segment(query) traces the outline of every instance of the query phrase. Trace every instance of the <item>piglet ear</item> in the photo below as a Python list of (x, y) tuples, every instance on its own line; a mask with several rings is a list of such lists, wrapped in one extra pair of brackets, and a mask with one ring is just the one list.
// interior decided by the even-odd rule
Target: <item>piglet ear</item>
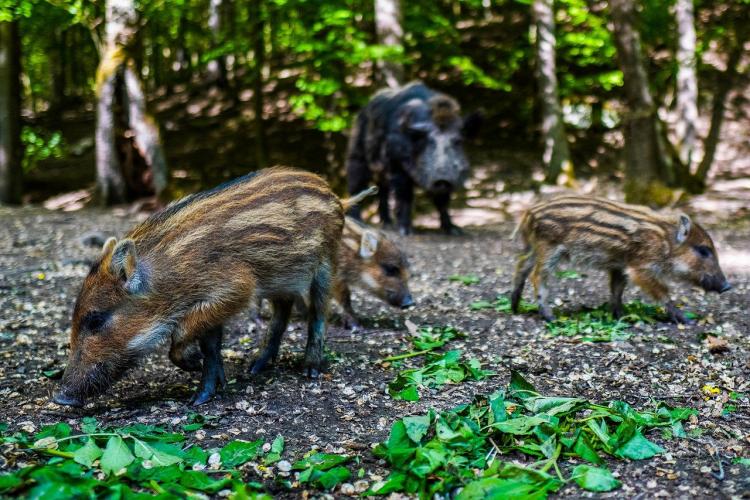
[(103, 257), (111, 254), (117, 242), (117, 239), (113, 237), (109, 237), (105, 242), (102, 247), (101, 255)]
[(379, 241), (379, 237), (377, 233), (373, 231), (366, 230), (362, 234), (359, 251), (359, 255), (364, 259), (369, 259), (373, 257), (377, 250), (378, 243)]
[(110, 266), (110, 271), (124, 283), (127, 283), (135, 274), (137, 270), (137, 253), (134, 241), (128, 238), (116, 243), (113, 248)]
[(676, 235), (676, 242), (681, 245), (687, 238), (691, 228), (692, 223), (690, 218), (686, 215), (682, 214), (679, 217), (678, 225)]

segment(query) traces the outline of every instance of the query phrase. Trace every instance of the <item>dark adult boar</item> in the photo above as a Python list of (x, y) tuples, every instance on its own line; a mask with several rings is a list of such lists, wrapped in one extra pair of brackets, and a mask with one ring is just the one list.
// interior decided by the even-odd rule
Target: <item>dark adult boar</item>
[[(441, 229), (448, 234), (460, 234), (460, 229), (452, 223), (448, 210), (452, 192), (462, 186), (469, 172), (469, 165), (463, 147), (463, 138), (474, 136), (481, 120), (477, 113), (465, 119), (461, 118), (459, 104), (449, 96), (436, 92), (417, 81), (397, 90), (384, 90), (378, 93), (359, 114), (350, 136), (347, 158), (348, 189), (351, 195), (365, 189), (374, 179), (380, 188), (379, 213), (381, 221), (386, 227), (391, 224), (388, 202), (391, 189), (395, 193), (397, 222), (401, 234), (410, 234), (412, 230), (412, 206), (415, 184), (428, 192), (439, 212)], [(360, 210), (356, 207), (349, 212), (355, 218), (360, 218)]]
[[(255, 372), (275, 358), (295, 299), (300, 296), (309, 297), (307, 346), (305, 360), (307, 375), (316, 376), (321, 368), (327, 309), (343, 223), (343, 205), (322, 179), (310, 173), (275, 167), (178, 201), (135, 227), (120, 241), (110, 238), (83, 284), (74, 309), (70, 342), (71, 354), (55, 403), (82, 406), (85, 398), (103, 392), (141, 357), (170, 339), (177, 354), (184, 346), (198, 342), (203, 359), (201, 384), (192, 401), (198, 405), (210, 399), (225, 380), (220, 350), (223, 322), (249, 305), (253, 297), (269, 298), (274, 310), (265, 348), (252, 366)], [(191, 360), (171, 359), (189, 369)]]
[(612, 314), (617, 318), (623, 314), (622, 297), (628, 278), (654, 299), (664, 303), (669, 316), (674, 322), (689, 323), (688, 318), (669, 300), (669, 289), (664, 280), (672, 278), (712, 291), (723, 293), (731, 288), (720, 267), (716, 250), (711, 238), (705, 230), (686, 215), (658, 213), (644, 207), (619, 203), (603, 199), (579, 196), (561, 196), (535, 205), (524, 214), (518, 228), (526, 246), (519, 258), (513, 282), (512, 303), (513, 312), (517, 312), (525, 282), (530, 273), (541, 315), (547, 322), (555, 319), (548, 302), (547, 280), (560, 260), (568, 259), (583, 266), (609, 271)]
[(344, 322), (347, 327), (358, 327), (357, 321), (351, 302), (351, 288), (361, 288), (393, 306), (407, 309), (415, 304), (408, 285), (409, 273), (409, 264), (405, 253), (383, 233), (365, 224), (350, 217), (346, 217), (339, 252), (339, 264), (333, 287), (334, 300), (344, 309)]

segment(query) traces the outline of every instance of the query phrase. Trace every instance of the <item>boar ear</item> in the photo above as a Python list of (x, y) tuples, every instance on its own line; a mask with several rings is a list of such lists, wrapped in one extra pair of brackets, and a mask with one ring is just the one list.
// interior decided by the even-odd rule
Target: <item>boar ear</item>
[(102, 247), (101, 255), (104, 256), (111, 254), (117, 242), (117, 239), (113, 237), (109, 237), (105, 242)]
[(359, 255), (364, 259), (369, 259), (373, 257), (377, 250), (379, 239), (378, 234), (373, 231), (365, 230), (362, 234), (359, 251)]
[(678, 244), (682, 244), (687, 238), (690, 231), (692, 225), (691, 220), (687, 215), (681, 214), (679, 217), (679, 219), (676, 236), (676, 240)]
[(135, 244), (132, 239), (127, 238), (121, 241), (114, 246), (110, 266), (110, 271), (124, 283), (128, 281), (135, 274), (137, 267), (137, 254)]

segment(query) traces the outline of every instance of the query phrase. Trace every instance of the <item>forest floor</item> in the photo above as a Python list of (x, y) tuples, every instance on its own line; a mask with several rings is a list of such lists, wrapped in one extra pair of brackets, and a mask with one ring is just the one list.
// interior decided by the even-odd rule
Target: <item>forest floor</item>
[[(732, 224), (720, 222), (710, 197), (695, 201), (716, 215), (702, 217), (715, 240), (733, 289), (719, 298), (684, 286), (673, 289), (674, 297), (703, 318), (697, 326), (681, 327), (661, 322), (632, 326), (628, 339), (605, 342), (583, 342), (580, 337), (552, 336), (536, 314), (513, 315), (492, 310), (471, 310), (470, 304), (507, 294), (518, 244), (510, 240), (514, 215), (533, 195), (517, 195), (501, 206), (514, 206), (513, 214), (498, 210), (482, 220), (475, 207), (458, 211), (458, 221), (485, 220), (485, 225), (469, 227), (465, 236), (450, 238), (425, 229), (401, 242), (412, 264), (411, 288), (419, 306), (407, 311), (396, 311), (366, 295), (355, 294), (355, 306), (366, 327), (354, 333), (332, 324), (327, 339), (330, 360), (326, 374), (316, 383), (303, 377), (300, 364), (305, 338), (303, 325), (294, 322), (283, 343), (279, 362), (268, 374), (251, 378), (247, 370), (263, 335), (247, 314), (230, 321), (223, 351), (229, 384), (223, 396), (197, 409), (187, 404), (198, 378), (172, 366), (163, 350), (149, 357), (107, 393), (81, 410), (62, 408), (48, 401), (58, 382), (47, 377), (65, 365), (71, 313), (77, 290), (98, 250), (83, 245), (80, 238), (87, 233), (122, 235), (142, 216), (122, 210), (106, 211), (51, 212), (40, 208), (0, 209), (0, 409), (0, 422), (8, 422), (11, 431), (62, 421), (78, 428), (84, 416), (94, 416), (105, 426), (136, 422), (176, 426), (193, 412), (214, 416), (204, 434), (187, 436), (203, 446), (219, 445), (230, 439), (271, 440), (280, 433), (286, 440), (285, 458), (293, 462), (312, 448), (360, 457), (364, 480), (370, 485), (388, 475), (386, 465), (371, 454), (370, 446), (387, 438), (392, 422), (402, 416), (425, 413), (428, 408), (446, 409), (506, 386), (512, 369), (521, 373), (545, 395), (582, 397), (599, 403), (620, 399), (639, 409), (653, 409), (655, 401), (697, 409), (699, 414), (684, 426), (692, 438), (665, 440), (656, 431), (648, 437), (665, 448), (667, 453), (645, 461), (608, 460), (607, 465), (623, 483), (623, 488), (601, 496), (636, 498), (730, 498), (750, 492), (750, 471), (732, 459), (750, 456), (750, 319), (747, 312), (750, 279), (750, 229), (745, 192), (736, 205), (722, 212)], [(379, 359), (409, 350), (407, 322), (417, 325), (452, 325), (468, 335), (449, 344), (476, 358), (497, 375), (478, 382), (465, 382), (423, 392), (419, 402), (394, 401), (385, 388), (398, 372)], [(600, 305), (607, 298), (607, 283), (599, 273), (580, 270), (557, 280), (552, 291), (559, 311), (570, 312)], [(266, 480), (271, 493), (295, 498), (303, 493), (301, 485), (288, 493)], [(558, 496), (591, 496), (571, 483), (558, 492)], [(465, 284), (448, 279), (454, 275), (476, 275), (479, 283)], [(727, 345), (721, 353), (705, 339), (709, 332)], [(647, 299), (632, 288), (627, 291), (626, 300)], [(435, 225), (431, 215), (418, 219), (423, 225)], [(419, 364), (419, 357), (406, 361), (405, 367)], [(731, 196), (718, 196), (715, 201), (731, 202)]]

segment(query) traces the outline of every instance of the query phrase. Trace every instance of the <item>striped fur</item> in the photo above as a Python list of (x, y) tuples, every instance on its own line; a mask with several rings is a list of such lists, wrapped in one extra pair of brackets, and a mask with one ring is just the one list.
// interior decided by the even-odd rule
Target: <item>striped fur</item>
[[(276, 306), (310, 294), (315, 305), (310, 314), (310, 333), (305, 365), (317, 372), (322, 361), (322, 338), (325, 327), (325, 316), (343, 223), (343, 206), (324, 180), (311, 173), (282, 168), (273, 168), (246, 176), (208, 191), (184, 198), (135, 227), (120, 241), (108, 241), (99, 260), (85, 280), (74, 310), (71, 338), (71, 359), (63, 380), (63, 392), (79, 397), (87, 396), (81, 388), (91, 386), (86, 380), (94, 365), (117, 365), (117, 369), (107, 370), (112, 378), (124, 368), (112, 360), (144, 354), (165, 340), (171, 339), (174, 345), (195, 343), (207, 332), (214, 332), (223, 322), (249, 305), (254, 298), (268, 298)], [(108, 320), (98, 331), (92, 331), (86, 320), (93, 311), (101, 312)], [(269, 345), (266, 350), (277, 350), (279, 345)]]
[(654, 299), (664, 302), (674, 320), (684, 322), (685, 318), (669, 300), (669, 290), (664, 280), (675, 278), (712, 291), (724, 291), (728, 285), (719, 265), (713, 241), (703, 228), (683, 214), (659, 213), (644, 207), (615, 202), (607, 199), (570, 195), (553, 198), (533, 206), (524, 213), (516, 231), (523, 237), (524, 251), (519, 257), (513, 283), (512, 305), (517, 310), (526, 279), (530, 274), (542, 316), (548, 320), (555, 318), (547, 302), (547, 278), (561, 260), (570, 260), (580, 266), (610, 271), (613, 313), (617, 316), (622, 314), (622, 294), (628, 277)]

